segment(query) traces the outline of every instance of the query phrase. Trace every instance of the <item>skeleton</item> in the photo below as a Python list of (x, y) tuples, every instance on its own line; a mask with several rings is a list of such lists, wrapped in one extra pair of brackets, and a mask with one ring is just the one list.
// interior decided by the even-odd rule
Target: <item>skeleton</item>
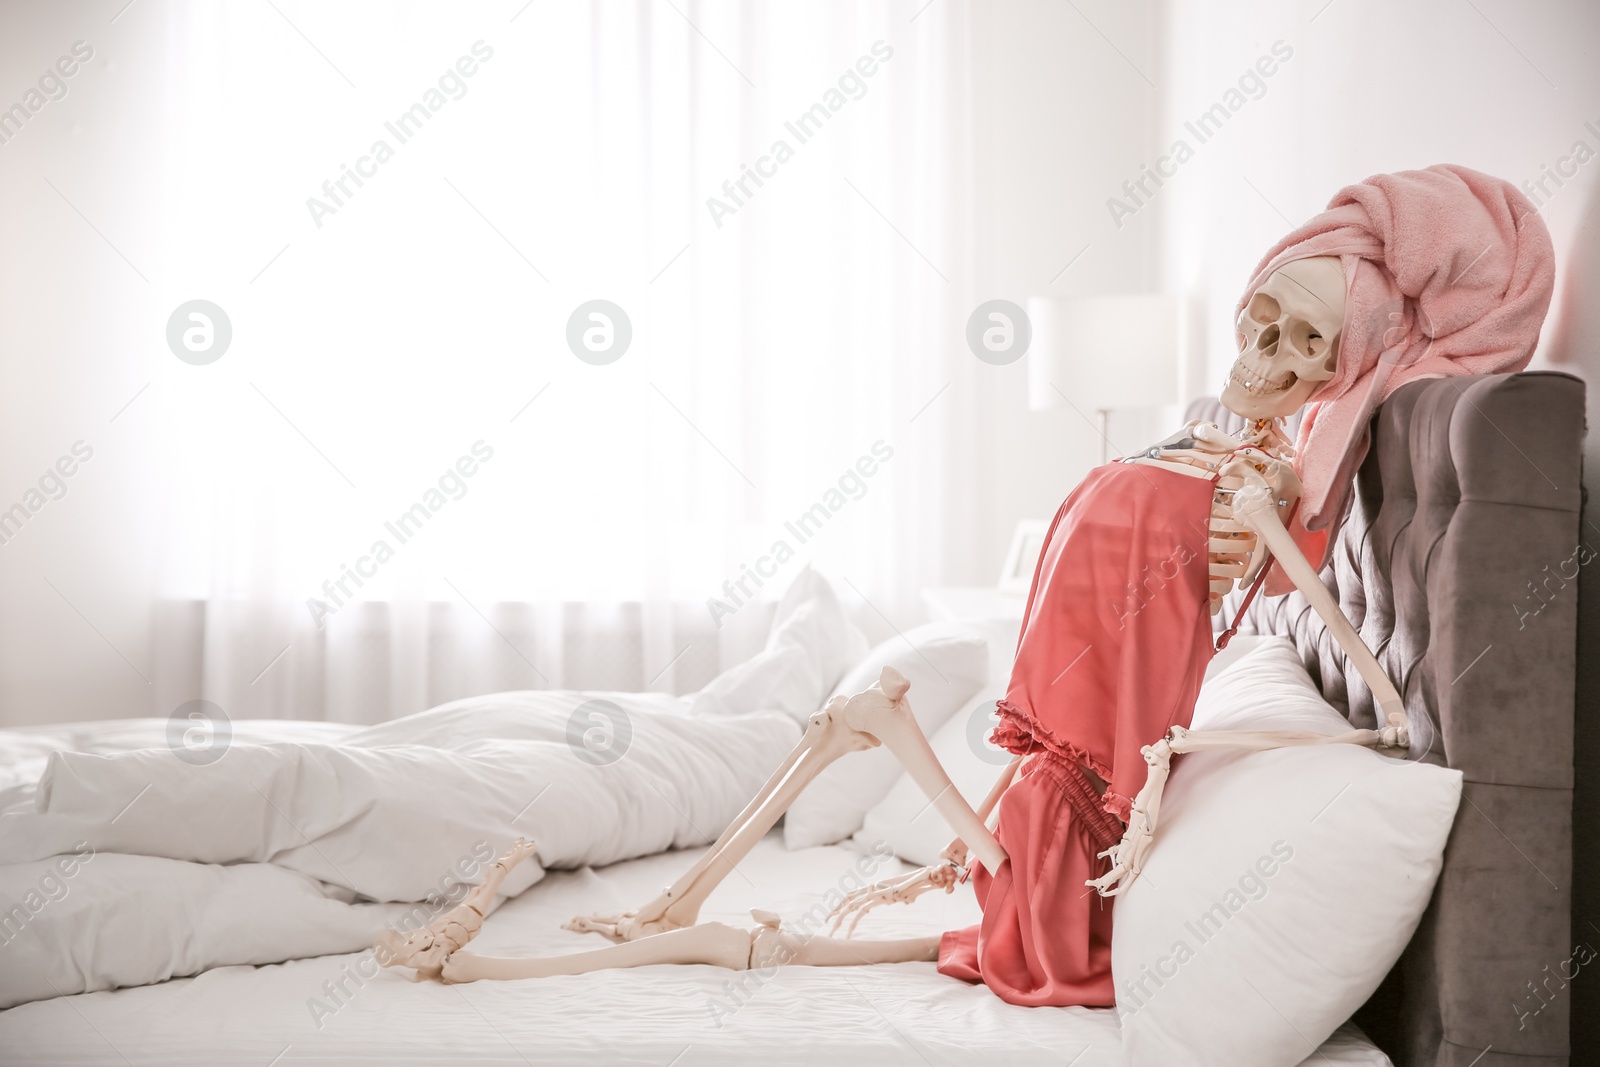
[(473, 888), (463, 901), (427, 926), (403, 938), (397, 931), (386, 929), (380, 934), (375, 946), (375, 955), (381, 966), (404, 966), (416, 969), (414, 979), (439, 978), (445, 960), (477, 935), (503, 881), (515, 866), (536, 854), (536, 846), (520, 837), (507, 852), (490, 866), (483, 883)]
[[(940, 937), (861, 942), (851, 937), (866, 912), (885, 903), (908, 902), (931, 890), (953, 891), (974, 858), (992, 872), (1007, 858), (990, 827), (1000, 800), (1031, 755), (1012, 759), (976, 811), (953, 786), (911, 714), (905, 677), (887, 666), (874, 686), (849, 698), (836, 697), (812, 717), (798, 745), (750, 803), (695, 865), (653, 900), (628, 913), (575, 917), (565, 929), (602, 934), (617, 944), (597, 950), (549, 958), (515, 959), (484, 957), (460, 949), (481, 927), (483, 909), (465, 905), (414, 938), (395, 961), (451, 982), (544, 976), (659, 963), (709, 963), (739, 970), (779, 963), (838, 965), (937, 959)], [(1142, 750), (1150, 770), (1146, 784), (1133, 801), (1124, 839), (1101, 855), (1111, 861), (1109, 872), (1089, 884), (1106, 896), (1121, 894), (1137, 879), (1154, 837), (1161, 795), (1173, 754), (1215, 747), (1267, 748), (1333, 742), (1404, 748), (1408, 743), (1400, 695), (1284, 527), (1302, 489), (1288, 460), (1293, 454), (1279, 422), (1299, 409), (1336, 370), (1345, 299), (1344, 274), (1336, 257), (1292, 261), (1269, 277), (1247, 303), (1236, 324), (1239, 354), (1222, 393), (1223, 405), (1252, 421), (1239, 438), (1198, 421), (1123, 462), (1148, 464), (1218, 481), (1210, 515), (1209, 569), (1212, 614), (1235, 584), (1251, 582), (1273, 557), (1317, 612), (1373, 693), (1385, 728), (1328, 736), (1298, 732), (1196, 732), (1178, 728)], [(934, 865), (856, 890), (833, 911), (833, 933), (847, 920), (846, 937), (805, 937), (785, 931), (772, 913), (754, 910), (755, 929), (698, 922), (700, 908), (722, 879), (772, 827), (801, 790), (837, 757), (882, 744), (893, 753), (958, 835)], [(1086, 766), (1085, 774), (1102, 792), (1105, 784)]]

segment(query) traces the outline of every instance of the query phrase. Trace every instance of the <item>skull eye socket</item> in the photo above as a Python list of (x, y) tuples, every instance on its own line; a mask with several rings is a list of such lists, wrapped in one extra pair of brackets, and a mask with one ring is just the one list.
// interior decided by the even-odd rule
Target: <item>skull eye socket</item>
[(1246, 315), (1256, 323), (1263, 326), (1274, 322), (1280, 317), (1281, 311), (1280, 305), (1273, 297), (1263, 292), (1257, 292), (1246, 308)]
[(1325, 354), (1329, 343), (1314, 326), (1303, 320), (1291, 324), (1288, 332), (1291, 346), (1297, 354), (1302, 354), (1309, 358), (1320, 358)]

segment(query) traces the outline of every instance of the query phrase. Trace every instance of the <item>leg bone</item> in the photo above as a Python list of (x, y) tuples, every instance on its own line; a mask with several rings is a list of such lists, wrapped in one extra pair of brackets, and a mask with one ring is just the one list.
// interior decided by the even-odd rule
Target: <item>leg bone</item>
[(843, 754), (874, 746), (877, 741), (850, 728), (839, 713), (845, 702), (841, 697), (813, 715), (802, 738), (781, 766), (712, 847), (689, 870), (659, 896), (636, 911), (619, 915), (577, 916), (563, 927), (576, 932), (597, 932), (619, 943), (694, 925), (705, 899), (771, 828), (809, 782)]
[(443, 962), (442, 979), (451, 983), (577, 975), (599, 970), (666, 964), (707, 964), (737, 970), (792, 964), (828, 966), (936, 960), (940, 938), (936, 936), (879, 942), (842, 941), (823, 937), (806, 937), (779, 929), (777, 916), (758, 910), (752, 913), (760, 925), (749, 931), (718, 923), (707, 923), (594, 950), (560, 956), (520, 958), (482, 956), (469, 952), (456, 952)]
[(910, 683), (891, 667), (885, 667), (877, 685), (850, 699), (841, 712), (852, 727), (879, 740), (889, 748), (955, 831), (990, 872), (995, 872), (1006, 857), (1005, 852), (978, 815), (956, 789), (937, 759), (904, 698)]

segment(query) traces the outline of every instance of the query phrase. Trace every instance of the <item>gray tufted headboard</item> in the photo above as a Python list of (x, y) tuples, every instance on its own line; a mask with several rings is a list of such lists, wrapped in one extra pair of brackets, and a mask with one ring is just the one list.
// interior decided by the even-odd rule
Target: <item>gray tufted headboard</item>
[[(1537, 372), (1426, 380), (1399, 389), (1374, 416), (1372, 448), (1358, 473), (1351, 509), (1323, 578), (1404, 695), (1415, 740), (1411, 756), (1464, 771), (1463, 797), (1433, 900), (1403, 958), (1356, 1019), (1395, 1061), (1408, 1067), (1566, 1067), (1571, 994), (1559, 976), (1576, 970), (1571, 914), (1574, 691), (1578, 650), (1576, 574), (1588, 557), (1579, 552), (1584, 383), (1568, 374)], [(1358, 726), (1374, 726), (1372, 696), (1299, 593), (1252, 603), (1244, 629), (1291, 636), (1326, 696)], [(1216, 401), (1197, 401), (1188, 415), (1228, 426)]]

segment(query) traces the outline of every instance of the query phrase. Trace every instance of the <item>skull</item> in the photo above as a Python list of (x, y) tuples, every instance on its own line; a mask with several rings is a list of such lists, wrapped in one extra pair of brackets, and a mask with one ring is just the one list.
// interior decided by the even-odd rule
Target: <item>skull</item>
[(1221, 404), (1242, 417), (1260, 419), (1287, 417), (1304, 405), (1320, 384), (1334, 377), (1345, 310), (1345, 285), (1341, 262), (1335, 257), (1313, 257), (1289, 262), (1273, 273), (1249, 299), (1236, 322), (1239, 357), (1230, 372), (1221, 396)]

